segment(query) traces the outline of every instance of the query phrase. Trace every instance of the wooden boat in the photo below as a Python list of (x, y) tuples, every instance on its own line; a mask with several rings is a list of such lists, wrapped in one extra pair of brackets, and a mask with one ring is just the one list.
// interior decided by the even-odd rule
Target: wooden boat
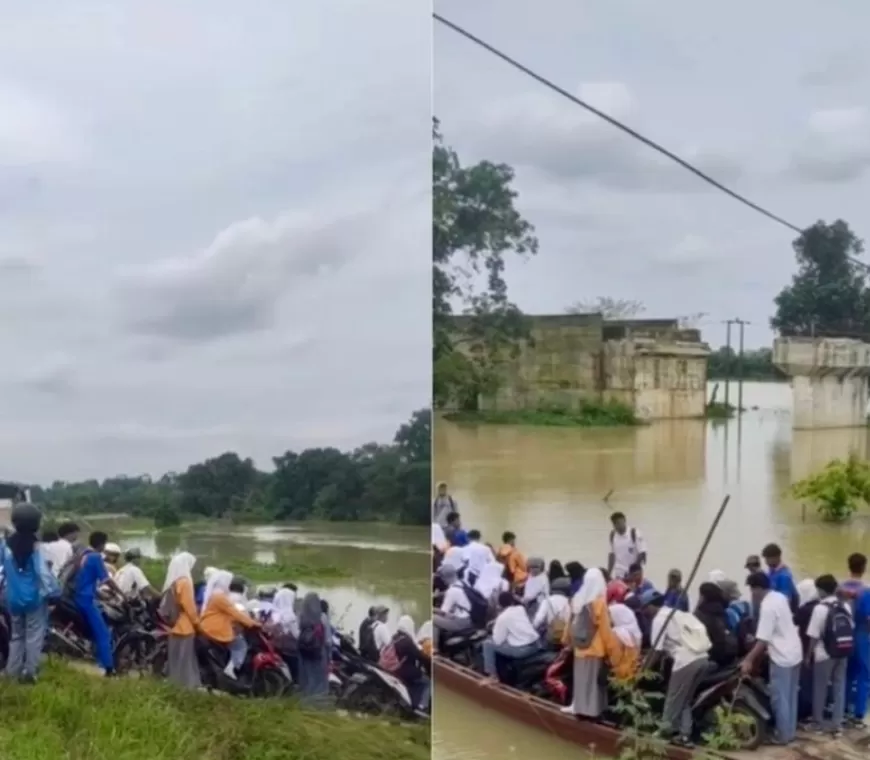
[[(557, 705), (502, 684), (482, 685), (481, 674), (436, 654), (433, 658), (433, 675), (437, 689), (449, 688), (483, 707), (495, 710), (530, 727), (545, 731), (585, 749), (595, 756), (617, 757), (625, 746), (626, 734), (613, 727), (563, 714)], [(870, 735), (849, 732), (847, 736), (838, 740), (816, 736), (803, 736), (790, 747), (765, 746), (755, 751), (739, 752), (717, 752), (705, 748), (703, 755), (707, 757), (718, 757), (729, 760), (839, 760), (866, 760), (870, 755)], [(698, 756), (691, 750), (666, 744), (660, 757), (670, 760), (689, 760)]]

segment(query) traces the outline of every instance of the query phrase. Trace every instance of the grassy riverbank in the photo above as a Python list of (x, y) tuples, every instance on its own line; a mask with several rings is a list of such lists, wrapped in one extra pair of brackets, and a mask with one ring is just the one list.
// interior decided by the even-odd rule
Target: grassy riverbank
[[(350, 577), (349, 571), (329, 564), (316, 562), (317, 552), (313, 551), (308, 554), (312, 561), (264, 563), (239, 560), (231, 560), (217, 563), (220, 567), (255, 583), (306, 582), (341, 579)], [(164, 578), (169, 562), (169, 558), (158, 558), (144, 557), (141, 563), (142, 569), (153, 584)], [(201, 560), (195, 569), (200, 573), (210, 563), (206, 560)], [(302, 549), (299, 554), (306, 555), (306, 550)]]
[(585, 401), (576, 408), (571, 409), (558, 407), (542, 408), (537, 410), (450, 412), (443, 416), (448, 420), (459, 423), (471, 423), (501, 425), (518, 425), (552, 427), (605, 427), (636, 426), (642, 424), (632, 408), (619, 402), (607, 402)]
[(430, 756), (429, 728), (387, 724), (379, 720), (345, 717), (332, 713), (312, 713), (287, 700), (246, 700), (179, 691), (165, 684), (139, 679), (108, 680), (80, 673), (61, 663), (49, 662), (37, 686), (23, 687), (0, 678), (0, 739), (3, 760), (43, 760), (47, 758), (74, 760), (177, 760), (182, 757), (203, 760), (327, 760), (350, 756), (358, 760), (422, 760)]

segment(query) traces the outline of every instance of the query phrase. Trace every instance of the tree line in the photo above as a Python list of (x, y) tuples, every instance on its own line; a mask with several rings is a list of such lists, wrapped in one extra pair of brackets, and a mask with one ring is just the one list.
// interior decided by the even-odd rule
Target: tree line
[(288, 451), (274, 458), (272, 472), (260, 471), (251, 459), (231, 451), (190, 466), (182, 473), (168, 473), (156, 480), (148, 476), (117, 476), (100, 481), (54, 482), (50, 487), (31, 486), (31, 498), (48, 511), (79, 514), (122, 513), (154, 519), (159, 528), (178, 524), (188, 517), (229, 519), (239, 522), (278, 521), (282, 520), (377, 521), (424, 525), (430, 522), (431, 476), (431, 409), (415, 411), (408, 422), (399, 427), (391, 444), (369, 443), (347, 453), (334, 448), (311, 448), (300, 452)]

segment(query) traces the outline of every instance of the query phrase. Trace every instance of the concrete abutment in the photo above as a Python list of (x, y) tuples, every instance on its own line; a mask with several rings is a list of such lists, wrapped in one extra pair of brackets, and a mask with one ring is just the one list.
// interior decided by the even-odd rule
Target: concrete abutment
[(826, 338), (779, 338), (774, 341), (773, 361), (776, 366), (792, 378), (793, 402), (792, 426), (795, 430), (863, 427), (867, 425), (868, 385), (870, 381), (870, 345), (853, 339)]

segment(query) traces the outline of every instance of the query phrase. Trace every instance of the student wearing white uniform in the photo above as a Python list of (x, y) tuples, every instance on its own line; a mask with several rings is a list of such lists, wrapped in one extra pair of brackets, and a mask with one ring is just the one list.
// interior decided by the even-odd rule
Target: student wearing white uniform
[(125, 555), (125, 564), (117, 572), (114, 579), (120, 590), (127, 597), (135, 598), (144, 595), (157, 594), (138, 564), (141, 559), (141, 552), (137, 547), (127, 551)]
[(608, 573), (612, 579), (624, 579), (628, 573), (631, 566), (637, 563), (644, 567), (647, 562), (647, 547), (644, 538), (636, 528), (628, 526), (625, 515), (620, 512), (615, 512), (611, 517), (612, 529), (609, 536)]
[(550, 594), (539, 605), (533, 620), (533, 627), (552, 644), (560, 644), (565, 630), (570, 623), (571, 615), (570, 601), (568, 597), (570, 590), (570, 584), (568, 579), (558, 579), (552, 584)]
[(751, 673), (757, 660), (766, 649), (770, 659), (769, 685), (778, 743), (788, 744), (796, 738), (800, 671), (803, 654), (799, 632), (794, 623), (789, 600), (782, 594), (770, 589), (770, 579), (767, 573), (760, 571), (751, 574), (747, 580), (750, 590), (754, 609), (759, 610), (756, 634), (756, 643), (741, 664), (741, 670), (745, 676)]
[(675, 743), (690, 747), (693, 726), (692, 715), (692, 699), (708, 670), (711, 643), (705, 627), (695, 616), (663, 605), (664, 596), (653, 590), (644, 592), (641, 599), (645, 616), (651, 617), (650, 638), (656, 653), (663, 653), (671, 657), (673, 662), (671, 675), (668, 682), (662, 719), (663, 724), (676, 738)]
[(62, 568), (73, 558), (74, 550), (73, 545), (78, 540), (79, 532), (79, 526), (72, 522), (64, 522), (57, 528), (58, 539), (42, 545), (41, 549), (49, 564), (54, 575), (58, 576)]
[(496, 561), (495, 556), (491, 548), (481, 542), (481, 533), (477, 530), (473, 530), (468, 533), (469, 542), (463, 549), (463, 556), (465, 563), (465, 574), (464, 578), (472, 587), (480, 575), (485, 565)]
[(484, 641), (482, 650), (485, 672), (490, 678), (497, 679), (497, 666), (496, 655), (511, 659), (524, 659), (540, 651), (541, 647), (539, 636), (532, 624), (525, 609), (510, 592), (502, 592), (499, 597), (500, 611), (493, 625), (491, 637)]
[(392, 641), (392, 635), (387, 625), (389, 610), (386, 606), (378, 606), (374, 608), (374, 615), (375, 619), (372, 628), (372, 633), (375, 645), (379, 653)]
[(442, 601), (441, 607), (435, 612), (433, 623), (439, 632), (443, 631), (448, 632), (459, 631), (471, 627), (471, 604), (465, 591), (463, 583), (459, 580), (455, 568), (445, 565), (440, 568), (439, 573), (443, 582), (447, 585)]
[[(841, 735), (845, 715), (846, 687), (848, 656), (853, 645), (854, 627), (851, 610), (836, 597), (838, 583), (834, 576), (827, 574), (816, 579), (815, 586), (818, 591), (819, 602), (813, 609), (807, 628), (808, 645), (805, 660), (812, 663), (813, 673), (812, 704), (813, 722), (819, 731), (825, 730), (837, 736)], [(829, 689), (833, 696), (833, 702), (830, 724), (825, 723), (825, 710)], [(847, 651), (845, 655), (836, 651), (838, 634), (844, 637)], [(835, 616), (828, 627), (829, 615), (833, 612)], [(833, 647), (835, 651), (828, 651), (828, 645)], [(825, 636), (830, 629), (831, 637)], [(834, 641), (825, 641), (833, 636)]]

